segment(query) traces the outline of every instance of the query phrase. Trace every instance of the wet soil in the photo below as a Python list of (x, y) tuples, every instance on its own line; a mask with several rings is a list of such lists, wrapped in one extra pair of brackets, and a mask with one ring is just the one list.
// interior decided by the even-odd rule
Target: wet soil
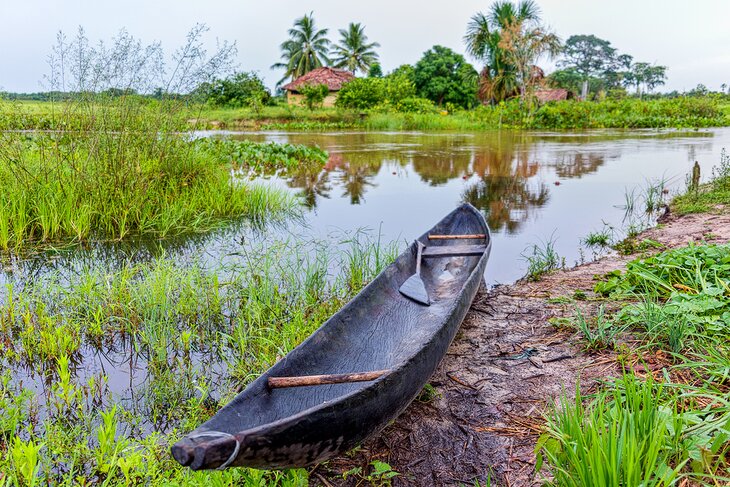
[[(400, 474), (393, 479), (393, 485), (477, 485), (484, 485), (489, 475), (495, 484), (509, 487), (540, 485), (541, 475), (535, 473), (534, 447), (543, 422), (543, 412), (563, 394), (571, 397), (579, 380), (582, 391), (593, 389), (601, 380), (618, 373), (619, 369), (611, 353), (592, 354), (583, 351), (579, 338), (572, 330), (554, 324), (557, 318), (573, 316), (577, 306), (590, 313), (602, 304), (610, 309), (616, 303), (592, 301), (595, 276), (616, 269), (623, 269), (627, 262), (641, 256), (611, 254), (595, 262), (551, 274), (536, 282), (522, 282), (479, 292), (446, 356), (429, 382), (434, 390), (430, 397), (424, 393), (391, 425), (349, 455), (319, 466), (312, 471), (311, 480), (322, 485), (365, 485), (361, 474), (343, 479), (342, 473), (357, 467), (367, 474), (370, 462), (376, 459), (387, 463)], [(730, 208), (719, 207), (711, 214), (664, 217), (660, 225), (639, 236), (637, 240), (650, 239), (672, 248), (700, 241), (723, 243), (730, 241)], [(576, 291), (583, 291), (586, 299), (574, 299)]]

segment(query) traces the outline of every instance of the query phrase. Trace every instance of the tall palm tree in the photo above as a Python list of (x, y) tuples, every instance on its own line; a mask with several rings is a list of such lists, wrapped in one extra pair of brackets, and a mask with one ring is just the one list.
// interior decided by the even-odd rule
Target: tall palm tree
[(350, 23), (347, 29), (339, 29), (341, 37), (340, 43), (335, 45), (332, 51), (334, 67), (346, 69), (354, 74), (359, 70), (364, 73), (378, 60), (378, 55), (373, 49), (381, 45), (376, 42), (368, 43), (368, 38), (364, 31), (364, 27), (359, 23)]
[(511, 29), (518, 24), (522, 26), (540, 26), (540, 9), (534, 0), (521, 0), (516, 4), (508, 0), (498, 0), (491, 5), (487, 13), (478, 12), (470, 20), (464, 40), (466, 44), (467, 53), (474, 58), (484, 63), (485, 67), (480, 74), (480, 85), (479, 96), (484, 101), (500, 101), (517, 94), (519, 90), (517, 69), (508, 58), (503, 41), (503, 33)]
[(280, 45), (282, 61), (271, 66), (272, 70), (282, 68), (286, 70), (283, 78), (278, 82), (281, 84), (288, 79), (295, 79), (314, 69), (329, 63), (328, 54), (330, 42), (327, 38), (328, 29), (317, 29), (312, 11), (311, 13), (295, 20), (293, 27), (288, 32), (290, 38)]

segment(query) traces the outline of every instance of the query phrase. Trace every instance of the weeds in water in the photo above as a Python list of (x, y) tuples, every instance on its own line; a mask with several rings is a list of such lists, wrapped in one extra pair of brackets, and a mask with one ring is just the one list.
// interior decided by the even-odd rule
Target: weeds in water
[[(179, 96), (227, 67), (235, 52), (234, 46), (224, 45), (209, 56), (202, 47), (203, 26), (197, 26), (188, 36), (186, 45), (173, 56), (173, 74), (164, 80), (164, 54), (158, 44), (145, 46), (124, 31), (109, 45), (92, 46), (82, 29), (70, 43), (60, 34), (52, 56), (49, 83), (54, 89), (72, 93), (65, 100), (52, 103), (52, 122), (45, 133), (0, 132), (0, 251), (19, 251), (31, 245), (64, 242), (83, 242), (93, 239), (122, 239), (135, 233), (158, 237), (211, 229), (228, 219), (246, 217), (258, 221), (269, 216), (293, 213), (298, 203), (283, 191), (261, 186), (251, 186), (231, 177), (232, 164), (191, 141), (190, 111), (194, 109), (191, 96)], [(26, 116), (21, 106), (8, 107), (1, 101), (0, 111), (19, 119)], [(273, 166), (283, 163), (275, 156), (276, 147), (272, 146), (256, 163), (267, 160)], [(144, 99), (136, 92), (149, 92), (160, 86), (167, 87), (157, 100)], [(295, 151), (290, 157), (302, 155)]]
[[(302, 341), (351, 298), (394, 258), (398, 250), (360, 232), (343, 243), (344, 248), (334, 251), (328, 244), (267, 244), (212, 268), (195, 262), (183, 268), (164, 256), (148, 263), (122, 265), (117, 269), (81, 269), (69, 275), (54, 275), (8, 286), (0, 298), (0, 340), (4, 352), (0, 357), (0, 465), (10, 485), (71, 485), (83, 478), (87, 484), (266, 485), (307, 485), (306, 470), (271, 472), (243, 469), (203, 473), (189, 471), (172, 461), (166, 445), (207, 419), (241, 387)], [(137, 368), (146, 371), (142, 381), (130, 376), (130, 387), (119, 396), (108, 387), (114, 373), (132, 374)], [(369, 475), (386, 482), (394, 472), (374, 469)], [(50, 384), (36, 393), (22, 386), (28, 383)], [(105, 363), (115, 364), (111, 371), (99, 373)]]
[(529, 280), (538, 280), (547, 273), (561, 268), (565, 266), (564, 258), (561, 258), (555, 250), (555, 240), (552, 238), (538, 244), (534, 244), (523, 252), (522, 256), (528, 265), (526, 277)]
[(582, 241), (586, 246), (591, 247), (600, 247), (605, 248), (611, 246), (612, 236), (611, 228), (605, 227), (602, 231), (590, 232)]

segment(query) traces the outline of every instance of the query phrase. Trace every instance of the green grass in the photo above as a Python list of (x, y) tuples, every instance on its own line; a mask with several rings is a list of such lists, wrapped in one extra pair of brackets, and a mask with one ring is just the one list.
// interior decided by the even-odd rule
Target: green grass
[[(556, 485), (634, 486), (673, 485), (685, 478), (692, 485), (724, 485), (730, 478), (730, 465), (726, 457), (730, 451), (730, 406), (727, 383), (730, 372), (730, 261), (730, 245), (695, 245), (663, 252), (649, 258), (630, 262), (625, 272), (611, 271), (596, 286), (596, 291), (614, 300), (630, 301), (609, 318), (600, 313), (596, 319), (607, 320), (629, 331), (634, 350), (622, 350), (625, 375), (602, 385), (596, 395), (587, 397), (578, 388), (574, 399), (565, 398), (547, 414), (546, 428), (537, 445), (538, 467), (545, 463)], [(645, 368), (642, 362), (645, 356), (665, 358), (661, 370)]]
[(565, 267), (564, 258), (561, 258), (555, 249), (555, 240), (551, 238), (546, 241), (531, 245), (522, 253), (522, 257), (527, 264), (526, 279), (536, 281), (545, 275), (553, 271)]
[[(0, 339), (4, 348), (0, 363), (0, 485), (307, 485), (306, 470), (271, 471), (235, 469), (224, 472), (193, 472), (176, 464), (169, 453), (169, 445), (208, 417), (234, 396), (237, 388), (246, 385), (304, 339), (371, 280), (395, 256), (396, 250), (360, 234), (343, 243), (343, 251), (316, 242), (309, 246), (281, 242), (247, 250), (234, 261), (208, 268), (195, 264), (183, 267), (165, 256), (146, 264), (124, 264), (118, 269), (85, 268), (69, 276), (53, 275), (8, 287), (0, 300)], [(109, 376), (122, 371), (99, 372), (102, 358), (144, 364), (145, 380), (122, 392), (123, 399), (106, 391)], [(47, 384), (34, 393), (27, 385)]]
[(706, 184), (702, 185), (697, 188), (688, 188), (685, 194), (678, 197), (673, 201), (672, 206), (673, 210), (678, 214), (701, 213), (713, 211), (717, 205), (726, 205), (730, 203), (730, 156), (724, 148), (721, 154), (721, 159), (719, 165), (714, 167), (712, 171), (712, 179)]
[[(75, 128), (39, 133), (0, 132), (0, 180), (3, 190), (0, 194), (0, 250), (18, 252), (33, 246), (104, 239), (120, 240), (132, 234), (159, 237), (210, 230), (232, 219), (245, 218), (256, 222), (297, 213), (299, 203), (285, 191), (248, 183), (248, 175), (266, 172), (289, 171), (325, 164), (328, 155), (319, 149), (302, 146), (226, 141), (191, 141), (185, 132), (190, 130), (183, 118), (185, 108), (172, 102), (147, 104), (135, 99), (114, 99), (103, 103), (96, 101), (54, 105), (59, 123), (67, 121)], [(30, 105), (31, 113), (37, 113), (37, 105)], [(22, 110), (13, 115), (22, 118)]]
[[(727, 104), (711, 97), (687, 97), (685, 98), (649, 100), (630, 99), (589, 102), (566, 101), (549, 103), (536, 108), (528, 107), (515, 100), (493, 106), (483, 106), (469, 110), (457, 110), (451, 113), (402, 113), (390, 111), (362, 111), (333, 108), (322, 108), (311, 110), (302, 107), (285, 105), (267, 106), (255, 110), (251, 108), (193, 108), (186, 110), (184, 118), (198, 128), (258, 129), (273, 130), (335, 130), (353, 128), (383, 131), (412, 130), (455, 130), (470, 131), (505, 128), (532, 129), (648, 128), (692, 128), (730, 125), (730, 115)], [(51, 109), (48, 103), (38, 102), (15, 103), (24, 108), (22, 116), (10, 116), (10, 104), (0, 111), (0, 128), (27, 129), (59, 128), (58, 109)], [(84, 116), (65, 121), (67, 127), (83, 125)], [(145, 101), (152, 107), (155, 101)]]

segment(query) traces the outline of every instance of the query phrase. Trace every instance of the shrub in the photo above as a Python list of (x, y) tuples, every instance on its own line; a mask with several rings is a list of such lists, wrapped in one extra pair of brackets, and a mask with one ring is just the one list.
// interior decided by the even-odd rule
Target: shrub
[(301, 88), (300, 91), (304, 97), (305, 103), (308, 108), (312, 110), (316, 107), (321, 107), (324, 100), (329, 93), (329, 88), (323, 84), (318, 84), (314, 85), (306, 85)]
[(241, 72), (224, 79), (217, 79), (205, 87), (205, 96), (207, 101), (214, 106), (221, 106), (236, 107), (252, 106), (257, 107), (271, 102), (271, 94), (256, 73), (252, 72)]
[(382, 78), (357, 78), (343, 85), (338, 95), (336, 106), (341, 108), (360, 109), (366, 109), (371, 108), (383, 102), (385, 98), (384, 82)]

